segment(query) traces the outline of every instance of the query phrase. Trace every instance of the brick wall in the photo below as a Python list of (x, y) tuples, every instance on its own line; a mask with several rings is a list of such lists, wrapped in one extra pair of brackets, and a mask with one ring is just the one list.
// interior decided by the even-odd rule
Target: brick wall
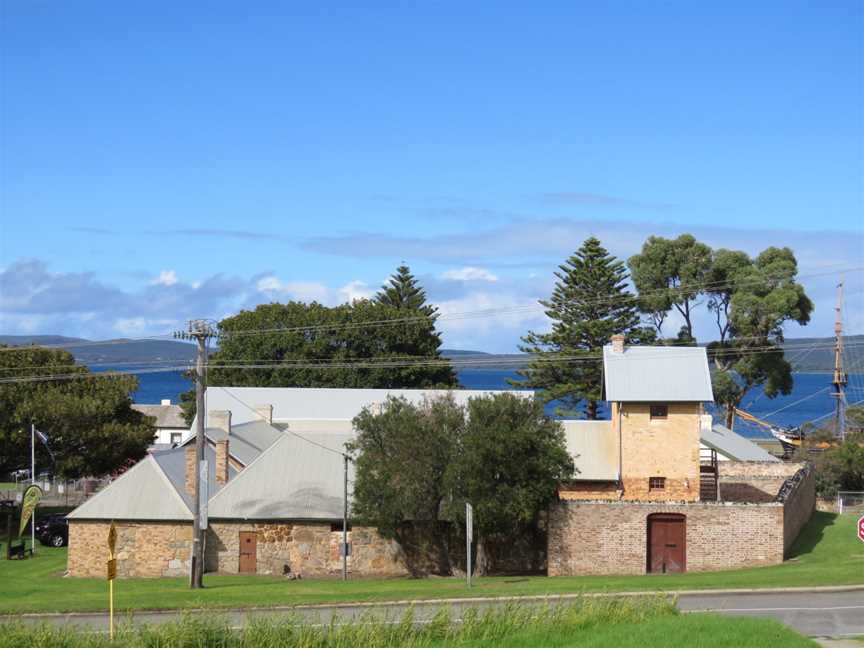
[(653, 513), (676, 513), (686, 515), (686, 562), (688, 571), (711, 571), (782, 563), (784, 555), (784, 508), (783, 504), (664, 503), (559, 501), (550, 509), (548, 539), (548, 572), (549, 576), (604, 574), (642, 574), (646, 572), (648, 516)]
[(784, 551), (788, 554), (789, 550), (803, 527), (810, 519), (816, 507), (815, 484), (815, 473), (809, 465), (800, 469), (789, 481), (781, 491), (779, 498), (782, 502), (784, 509)]
[[(339, 548), (342, 538), (342, 531), (331, 531), (330, 524), (279, 522), (255, 522), (211, 521), (208, 528), (205, 552), (206, 570), (227, 573), (237, 573), (239, 569), (239, 535), (241, 531), (255, 532), (257, 536), (257, 574), (282, 575), (287, 564), (292, 573), (307, 577), (327, 577), (341, 574), (341, 559)], [(396, 543), (382, 539), (374, 529), (366, 527), (351, 527), (348, 533), (352, 554), (348, 559), (348, 571), (355, 576), (374, 577), (386, 577), (407, 575), (401, 550)]]
[[(119, 578), (184, 576), (188, 574), (191, 549), (192, 530), (191, 523), (177, 522), (115, 522), (117, 530), (116, 558)], [(69, 520), (69, 543), (67, 566), (70, 576), (104, 578), (106, 574), (106, 563), (109, 557), (107, 543), (110, 522), (100, 521)]]
[[(618, 407), (621, 407), (622, 471), (624, 490), (622, 499), (633, 501), (695, 501), (699, 499), (700, 479), (699, 456), (701, 403), (668, 403), (668, 418), (651, 421), (649, 403), (626, 403), (619, 405), (613, 404), (612, 415), (613, 431), (617, 434), (619, 422)], [(666, 478), (666, 488), (662, 491), (649, 491), (648, 479), (653, 476)]]
[(732, 502), (748, 502), (753, 503), (773, 501), (785, 481), (803, 467), (804, 463), (792, 462), (723, 461), (718, 463), (719, 471), (720, 495), (721, 501)]

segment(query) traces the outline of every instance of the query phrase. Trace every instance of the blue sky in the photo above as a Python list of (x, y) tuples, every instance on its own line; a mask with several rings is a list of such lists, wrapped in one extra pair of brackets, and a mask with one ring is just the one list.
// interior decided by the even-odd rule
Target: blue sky
[[(757, 252), (769, 244), (793, 246), (817, 309), (811, 326), (788, 335), (829, 335), (836, 270), (846, 268), (851, 329), (864, 333), (864, 280), (850, 268), (864, 265), (864, 106), (861, 2), (840, 0), (829, 3), (768, 2), (688, 3), (683, 2), (527, 3), (289, 3), (25, 2), (2, 4), (2, 229), (0, 233), (0, 333), (61, 333), (95, 338), (165, 333), (193, 316), (220, 317), (263, 301), (313, 298), (330, 304), (371, 293), (403, 258), (416, 271), (445, 315), (487, 309), (506, 310), (489, 317), (442, 320), (446, 346), (510, 352), (526, 328), (545, 326), (533, 304), (551, 291), (553, 269), (591, 233), (622, 258), (634, 253), (648, 235), (691, 232), (708, 243)], [(709, 321), (697, 319), (698, 336), (710, 338)]]

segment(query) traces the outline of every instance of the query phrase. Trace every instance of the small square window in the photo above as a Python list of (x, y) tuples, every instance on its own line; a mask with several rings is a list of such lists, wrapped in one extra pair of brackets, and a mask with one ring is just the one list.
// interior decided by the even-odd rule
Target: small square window
[(174, 445), (178, 444), (181, 442), (182, 438), (182, 433), (171, 433), (170, 436), (170, 443)]
[(661, 419), (667, 419), (668, 415), (668, 405), (650, 405), (650, 420)]
[(649, 477), (649, 491), (656, 491), (665, 490), (665, 477)]
[[(331, 523), (331, 532), (342, 532), (343, 528), (343, 524), (340, 520), (339, 522)], [(352, 529), (352, 525), (349, 521), (347, 530), (349, 533)]]

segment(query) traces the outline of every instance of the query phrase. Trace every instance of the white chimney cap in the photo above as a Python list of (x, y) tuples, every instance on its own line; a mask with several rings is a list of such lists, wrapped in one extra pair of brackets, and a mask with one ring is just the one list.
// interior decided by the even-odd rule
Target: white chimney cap
[(162, 399), (161, 401), (161, 405), (164, 406), (169, 406), (173, 403), (171, 403), (171, 399)]

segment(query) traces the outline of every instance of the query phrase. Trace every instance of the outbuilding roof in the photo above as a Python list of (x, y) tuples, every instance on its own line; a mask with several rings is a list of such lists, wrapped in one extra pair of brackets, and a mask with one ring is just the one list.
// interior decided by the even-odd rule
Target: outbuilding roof
[(711, 379), (705, 347), (635, 346), (626, 346), (623, 351), (615, 352), (611, 346), (605, 346), (603, 350), (605, 389), (605, 400), (616, 402), (713, 402)]
[(154, 417), (156, 420), (155, 427), (160, 428), (183, 429), (185, 430), (189, 428), (184, 419), (182, 408), (178, 405), (133, 404), (132, 408), (147, 416)]
[(721, 424), (702, 426), (700, 434), (701, 442), (705, 445), (732, 460), (739, 461), (766, 461), (779, 462), (780, 459), (771, 454), (755, 443), (736, 433)]
[(574, 477), (575, 481), (614, 481), (618, 479), (618, 438), (613, 432), (611, 420), (569, 420), (562, 421), (567, 449), (573, 460), (577, 470)]

